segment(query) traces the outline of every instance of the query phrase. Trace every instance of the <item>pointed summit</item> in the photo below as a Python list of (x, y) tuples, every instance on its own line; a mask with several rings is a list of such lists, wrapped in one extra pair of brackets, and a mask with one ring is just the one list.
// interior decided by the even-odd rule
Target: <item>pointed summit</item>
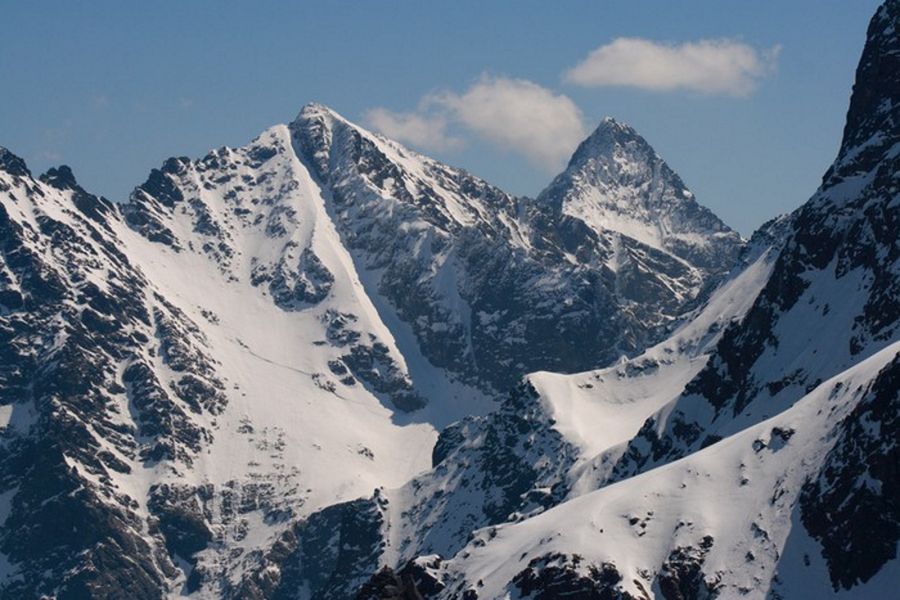
[(670, 253), (705, 271), (722, 272), (731, 266), (742, 243), (740, 236), (726, 225), (711, 211), (697, 203), (694, 196), (681, 179), (637, 131), (628, 125), (607, 117), (577, 148), (568, 165), (538, 197), (538, 202), (565, 215), (577, 218), (600, 235), (619, 234), (652, 248)]
[(290, 130), (298, 155), (305, 158), (324, 182), (329, 176), (328, 162), (333, 138), (333, 128), (336, 121), (341, 124), (346, 125), (350, 123), (334, 110), (320, 103), (312, 102), (303, 105), (296, 118), (288, 125)]
[(370, 135), (372, 134), (351, 121), (330, 107), (321, 103), (315, 102), (309, 102), (302, 107), (293, 121), (289, 123), (289, 128), (295, 132), (300, 131), (315, 132), (318, 130), (325, 130), (329, 131), (337, 124), (349, 127), (360, 132)]
[[(679, 176), (671, 169), (646, 140), (634, 128), (611, 117), (605, 117), (598, 126), (578, 147), (571, 158), (566, 169), (557, 179), (565, 178), (567, 174), (572, 177), (589, 179), (597, 183), (609, 181), (612, 176), (621, 179), (630, 175), (639, 175), (638, 170), (644, 169), (646, 177), (661, 176), (674, 188), (674, 198), (693, 198), (693, 194), (687, 188)], [(633, 182), (639, 184), (640, 179)]]
[(579, 167), (588, 161), (599, 156), (611, 155), (615, 147), (630, 144), (638, 145), (641, 150), (649, 154), (655, 154), (652, 148), (632, 127), (611, 117), (606, 116), (597, 127), (578, 147), (570, 159), (566, 170)]
[(338, 120), (344, 122), (349, 122), (345, 118), (336, 111), (324, 104), (312, 101), (302, 106), (293, 123), (300, 122), (304, 122), (314, 120)]
[(844, 132), (843, 147), (858, 143), (871, 137), (874, 131), (898, 133), (900, 121), (897, 117), (900, 110), (900, 37), (897, 33), (900, 28), (900, 1), (888, 1), (883, 4), (871, 20), (867, 34), (867, 41), (857, 71)]
[[(893, 149), (900, 140), (900, 25), (900, 0), (889, 0), (881, 6), (870, 22), (867, 34), (867, 40), (857, 69), (840, 150), (833, 167), (828, 171), (823, 179), (826, 188), (837, 184), (847, 178), (871, 172), (879, 163), (883, 165), (878, 175), (896, 181), (896, 153)], [(891, 186), (881, 185), (885, 190)]]

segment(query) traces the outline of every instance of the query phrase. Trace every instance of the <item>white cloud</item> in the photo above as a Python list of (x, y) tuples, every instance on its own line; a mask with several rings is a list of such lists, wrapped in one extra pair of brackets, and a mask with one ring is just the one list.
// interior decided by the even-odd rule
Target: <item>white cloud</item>
[(445, 149), (459, 146), (462, 141), (447, 134), (448, 125), (457, 125), (482, 138), (513, 152), (523, 155), (534, 165), (552, 172), (561, 166), (585, 135), (582, 113), (569, 98), (526, 80), (484, 75), (463, 93), (445, 91), (428, 95), (421, 100), (418, 111), (407, 113), (395, 113), (383, 108), (372, 109), (367, 114), (367, 121), (387, 136), (427, 149)]
[(394, 112), (384, 108), (375, 108), (368, 111), (365, 116), (366, 121), (378, 130), (390, 138), (419, 147), (428, 149), (443, 150), (456, 148), (462, 146), (462, 140), (447, 134), (447, 119), (441, 115), (430, 115), (411, 112)]
[(773, 70), (780, 48), (776, 46), (769, 50), (760, 51), (746, 44), (728, 39), (695, 41), (678, 44), (665, 44), (639, 38), (619, 38), (592, 51), (583, 61), (566, 72), (564, 77), (566, 81), (587, 87), (612, 86), (630, 86), (654, 91), (691, 90), (705, 93), (745, 96), (754, 91), (760, 79)]
[(533, 164), (551, 171), (559, 167), (568, 157), (585, 135), (582, 113), (566, 95), (558, 94), (527, 80), (484, 76), (463, 94), (445, 93), (433, 96), (429, 102), (445, 108), (461, 123), (476, 134), (509, 150), (522, 154)]

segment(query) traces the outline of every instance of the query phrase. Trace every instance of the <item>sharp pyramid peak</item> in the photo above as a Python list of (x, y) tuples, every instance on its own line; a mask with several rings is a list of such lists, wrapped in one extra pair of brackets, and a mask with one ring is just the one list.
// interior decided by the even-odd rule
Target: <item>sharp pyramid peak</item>
[(643, 138), (632, 126), (625, 122), (617, 119), (611, 116), (606, 116), (600, 122), (587, 139), (597, 136), (610, 135), (633, 137)]
[(337, 121), (356, 126), (350, 121), (331, 107), (321, 103), (313, 101), (302, 106), (294, 122), (301, 121), (322, 120)]
[(631, 126), (610, 116), (603, 118), (590, 135), (581, 142), (571, 157), (566, 169), (568, 171), (580, 168), (595, 159), (606, 157), (611, 158), (617, 149), (629, 144), (634, 145), (638, 155), (644, 155), (647, 161), (656, 161), (659, 157), (655, 151), (646, 140)]

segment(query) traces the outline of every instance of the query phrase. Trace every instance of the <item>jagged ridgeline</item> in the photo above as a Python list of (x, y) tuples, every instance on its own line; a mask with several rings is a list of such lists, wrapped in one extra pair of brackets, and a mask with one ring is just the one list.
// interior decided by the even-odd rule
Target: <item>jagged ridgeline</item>
[[(577, 375), (533, 374), (499, 412), (446, 429), (436, 447), (436, 468), (397, 491), (378, 492), (371, 507), (381, 507), (383, 540), (369, 547), (382, 553), (380, 561), (348, 552), (357, 567), (335, 560), (351, 579), (367, 561), (377, 562), (357, 598), (395, 598), (412, 584), (424, 598), (774, 598), (878, 598), (895, 596), (900, 574), (897, 552), (900, 530), (900, 193), (900, 1), (885, 2), (872, 19), (857, 74), (839, 155), (811, 199), (792, 214), (766, 224), (749, 243), (736, 270), (671, 338), (618, 365)], [(497, 519), (497, 504), (509, 513)], [(460, 513), (470, 521), (457, 528)]]
[(896, 552), (900, 531), (898, 473), (900, 270), (898, 177), (900, 2), (890, 0), (873, 17), (857, 76), (840, 153), (812, 200), (743, 240), (701, 204), (639, 133), (609, 118), (578, 147), (565, 170), (536, 198), (517, 197), (355, 125), (322, 105), (308, 104), (291, 124), (274, 126), (242, 148), (220, 148), (199, 159), (170, 158), (122, 201), (112, 202), (83, 189), (67, 166), (36, 176), (12, 152), (0, 151), (0, 598), (226, 598), (363, 599), (891, 597), (900, 581)]
[[(83, 189), (67, 166), (36, 176), (7, 149), (0, 154), (0, 319), (3, 525), (0, 541), (5, 566), (0, 587), (8, 598), (47, 594), (68, 597), (132, 595), (150, 598), (176, 592), (239, 596), (285, 535), (309, 545), (318, 510), (371, 494), (373, 488), (398, 488), (429, 467), (439, 430), (462, 418), (489, 413), (528, 371), (575, 371), (602, 365), (659, 340), (726, 275), (745, 242), (701, 205), (639, 134), (609, 119), (579, 147), (568, 168), (536, 199), (515, 197), (459, 169), (446, 166), (354, 125), (323, 105), (309, 104), (290, 125), (276, 125), (242, 148), (220, 148), (199, 159), (170, 158), (123, 202), (110, 202)], [(468, 431), (457, 424), (441, 438), (440, 449)], [(505, 519), (508, 506), (500, 501), (491, 511), (493, 521)], [(459, 539), (480, 521), (462, 520)]]

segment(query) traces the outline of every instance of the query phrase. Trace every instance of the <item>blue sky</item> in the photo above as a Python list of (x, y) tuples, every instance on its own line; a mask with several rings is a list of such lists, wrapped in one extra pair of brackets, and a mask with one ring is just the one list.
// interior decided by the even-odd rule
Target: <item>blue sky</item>
[[(548, 182), (571, 140), (609, 115), (635, 126), (683, 178), (699, 199), (745, 235), (771, 216), (795, 208), (810, 196), (837, 150), (854, 72), (876, 0), (631, 2), (327, 2), (305, 3), (257, 2), (35, 2), (0, 3), (0, 144), (23, 156), (37, 172), (60, 163), (70, 164), (84, 186), (118, 201), (169, 155), (201, 156), (211, 147), (244, 144), (271, 124), (290, 121), (306, 101), (321, 101), (361, 124), (391, 128), (418, 140), (411, 145), (516, 193), (535, 194)], [(710, 76), (699, 81), (653, 82), (678, 70), (679, 52), (716, 39), (707, 51), (737, 52), (723, 68), (712, 55)], [(641, 48), (675, 52), (674, 66), (635, 81), (617, 81), (610, 61), (646, 60), (631, 55)], [(526, 123), (511, 132), (489, 112), (476, 112), (481, 98), (496, 104), (533, 96), (535, 103), (500, 111)], [(565, 74), (606, 45), (606, 64), (588, 64), (575, 76)], [(427, 136), (396, 127), (412, 117), (424, 120)], [(618, 37), (639, 41), (643, 46), (610, 46)], [(732, 67), (743, 71), (744, 80), (727, 82)], [(744, 50), (752, 53), (751, 64), (741, 63)]]

